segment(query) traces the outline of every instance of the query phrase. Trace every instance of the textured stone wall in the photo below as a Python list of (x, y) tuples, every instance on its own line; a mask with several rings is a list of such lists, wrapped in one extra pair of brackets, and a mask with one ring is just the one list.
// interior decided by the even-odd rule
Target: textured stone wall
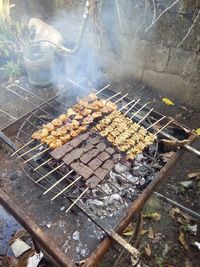
[[(92, 17), (79, 53), (76, 57), (67, 59), (73, 66), (73, 60), (78, 66), (79, 71), (85, 70), (87, 75), (95, 75), (97, 78), (117, 81), (131, 78), (139, 80), (181, 103), (185, 103), (200, 110), (200, 15), (190, 33), (181, 46), (179, 44), (187, 33), (194, 21), (198, 13), (200, 6), (196, 5), (199, 1), (194, 0), (180, 1), (160, 18), (146, 33), (145, 30), (151, 24), (154, 15), (153, 0), (118, 0), (120, 13), (119, 16), (114, 0), (102, 0), (98, 6), (98, 17)], [(49, 22), (55, 26), (64, 35), (67, 45), (71, 45), (76, 39), (80, 28), (82, 12), (85, 0), (76, 1), (66, 0), (63, 7), (59, 10), (55, 9), (45, 1), (42, 2), (44, 16), (45, 7), (50, 10)], [(155, 18), (176, 0), (155, 0), (156, 5), (156, 9)], [(187, 2), (187, 5), (184, 10), (183, 3)]]

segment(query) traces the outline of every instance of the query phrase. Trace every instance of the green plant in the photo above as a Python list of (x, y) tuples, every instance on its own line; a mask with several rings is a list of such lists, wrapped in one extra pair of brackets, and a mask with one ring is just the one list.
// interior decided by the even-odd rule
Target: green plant
[(162, 257), (156, 257), (156, 260), (155, 258), (157, 266), (162, 267), (164, 267), (165, 263), (165, 259)]
[(18, 76), (21, 74), (21, 69), (19, 63), (16, 63), (12, 61), (8, 61), (7, 64), (3, 65), (2, 69), (6, 76), (8, 76), (10, 78)]

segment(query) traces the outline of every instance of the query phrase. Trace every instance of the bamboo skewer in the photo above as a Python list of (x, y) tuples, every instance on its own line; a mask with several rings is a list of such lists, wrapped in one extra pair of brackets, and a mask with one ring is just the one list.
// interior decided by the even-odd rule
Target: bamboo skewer
[(47, 159), (49, 160), (44, 161), (41, 165), (37, 166), (34, 170), (35, 171), (46, 164), (53, 159), (51, 158)]
[(116, 101), (113, 103), (116, 104), (125, 98), (128, 94), (129, 93), (126, 94), (120, 98)]
[(36, 183), (40, 182), (42, 180), (58, 169), (64, 165), (65, 163), (64, 162), (60, 164), (60, 165), (53, 169), (49, 172), (40, 178), (36, 181), (34, 182)]
[(79, 180), (83, 177), (81, 176), (78, 177), (70, 184), (62, 190), (56, 195), (50, 200), (52, 201), (54, 200), (63, 193), (73, 185)]
[(37, 148), (42, 147), (42, 144), (41, 143), (36, 146), (30, 149), (22, 154), (21, 154), (17, 157), (18, 159), (22, 157), (32, 151), (36, 149)]
[[(136, 106), (136, 105), (140, 100), (139, 98), (134, 104), (134, 105), (129, 108), (124, 114), (125, 115), (127, 115), (130, 110), (135, 106)], [(133, 102), (131, 100), (131, 102), (129, 104)], [(124, 110), (124, 107), (123, 108)]]
[(170, 120), (167, 124), (162, 127), (155, 135), (156, 135), (161, 132), (170, 124), (175, 120)]
[(120, 94), (122, 93), (120, 92), (118, 93), (117, 93), (113, 95), (107, 99), (106, 98), (106, 102), (111, 100), (113, 98), (119, 95)]
[(138, 126), (142, 121), (144, 121), (147, 116), (153, 111), (153, 107), (142, 119), (138, 122)]
[(24, 148), (30, 144), (35, 140), (33, 139), (32, 139), (29, 141), (21, 147), (15, 151), (15, 152), (10, 155), (13, 156), (23, 149)]
[(80, 195), (70, 206), (65, 212), (66, 213), (70, 212), (69, 211), (80, 199), (89, 189), (88, 186)]
[(165, 116), (164, 116), (158, 120), (146, 128), (146, 130), (148, 130), (155, 125), (165, 118), (167, 117)]
[(96, 93), (96, 95), (97, 95), (103, 91), (111, 85), (109, 84), (105, 86)]
[(137, 115), (147, 104), (146, 102), (144, 105), (131, 116), (131, 119)]
[(74, 171), (72, 170), (65, 175), (59, 180), (55, 183), (43, 193), (44, 195), (50, 191), (57, 185), (67, 177)]
[(46, 149), (33, 156), (25, 161), (24, 160), (24, 164), (28, 162), (38, 156), (41, 155), (49, 150), (50, 150), (50, 148), (46, 148)]

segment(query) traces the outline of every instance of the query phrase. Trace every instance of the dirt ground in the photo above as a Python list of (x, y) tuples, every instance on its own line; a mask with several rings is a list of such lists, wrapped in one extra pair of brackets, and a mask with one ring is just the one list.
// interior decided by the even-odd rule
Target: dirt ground
[[(142, 252), (141, 259), (137, 266), (144, 267), (196, 267), (200, 266), (200, 251), (194, 242), (200, 242), (200, 220), (184, 212), (180, 209), (172, 209), (172, 207), (168, 202), (161, 199), (154, 195), (147, 203), (143, 211), (144, 219), (143, 217), (142, 231), (139, 240), (138, 246)], [(165, 196), (194, 211), (200, 214), (200, 204), (199, 200), (200, 192), (200, 183), (199, 176), (189, 179), (188, 174), (200, 171), (200, 158), (193, 154), (186, 152), (177, 165), (172, 169), (170, 177), (161, 185), (157, 191), (161, 193)], [(158, 111), (168, 116), (174, 117), (178, 121), (192, 129), (196, 129), (200, 127), (200, 114), (191, 109), (187, 109), (187, 102), (184, 106), (180, 106), (178, 102), (173, 106), (168, 106), (161, 101), (163, 96), (159, 95), (151, 89), (142, 84), (136, 82), (132, 80), (128, 80), (123, 82), (111, 85), (112, 89), (116, 91), (121, 91), (129, 93), (129, 97), (140, 98), (143, 103), (148, 102), (148, 105)], [(13, 256), (8, 244), (9, 240), (16, 231), (22, 227), (1, 208), (0, 211), (0, 256), (6, 257), (4, 255)], [(122, 256), (115, 265), (113, 265), (119, 256), (121, 251), (118, 246), (114, 246), (99, 266), (104, 267), (112, 267), (133, 266), (129, 255), (123, 252)], [(194, 142), (194, 147), (200, 150), (200, 141), (199, 139)], [(191, 181), (187, 187), (180, 184), (181, 181)], [(124, 238), (130, 239), (132, 228)], [(132, 221), (133, 229), (135, 226), (135, 220)], [(134, 245), (134, 237), (132, 242)]]

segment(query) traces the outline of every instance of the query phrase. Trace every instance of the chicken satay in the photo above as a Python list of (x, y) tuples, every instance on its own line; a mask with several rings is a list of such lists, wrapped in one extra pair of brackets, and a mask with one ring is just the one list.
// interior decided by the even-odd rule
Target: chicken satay
[(56, 141), (56, 137), (51, 135), (48, 136), (42, 139), (41, 140), (42, 143), (46, 143), (48, 145), (51, 143)]
[(60, 137), (60, 139), (62, 142), (64, 144), (71, 140), (71, 138), (70, 134), (66, 134), (66, 135)]
[(61, 114), (59, 117), (59, 119), (63, 122), (67, 121), (67, 120), (69, 117), (65, 114)]
[(44, 128), (48, 130), (50, 132), (55, 129), (55, 126), (51, 123), (46, 123), (48, 124), (44, 124), (43, 127)]
[(52, 124), (56, 127), (58, 127), (62, 126), (63, 123), (62, 120), (57, 118), (57, 119), (52, 120)]
[(56, 140), (50, 143), (49, 146), (50, 148), (54, 149), (62, 146), (62, 144), (63, 144), (61, 139), (56, 139)]

